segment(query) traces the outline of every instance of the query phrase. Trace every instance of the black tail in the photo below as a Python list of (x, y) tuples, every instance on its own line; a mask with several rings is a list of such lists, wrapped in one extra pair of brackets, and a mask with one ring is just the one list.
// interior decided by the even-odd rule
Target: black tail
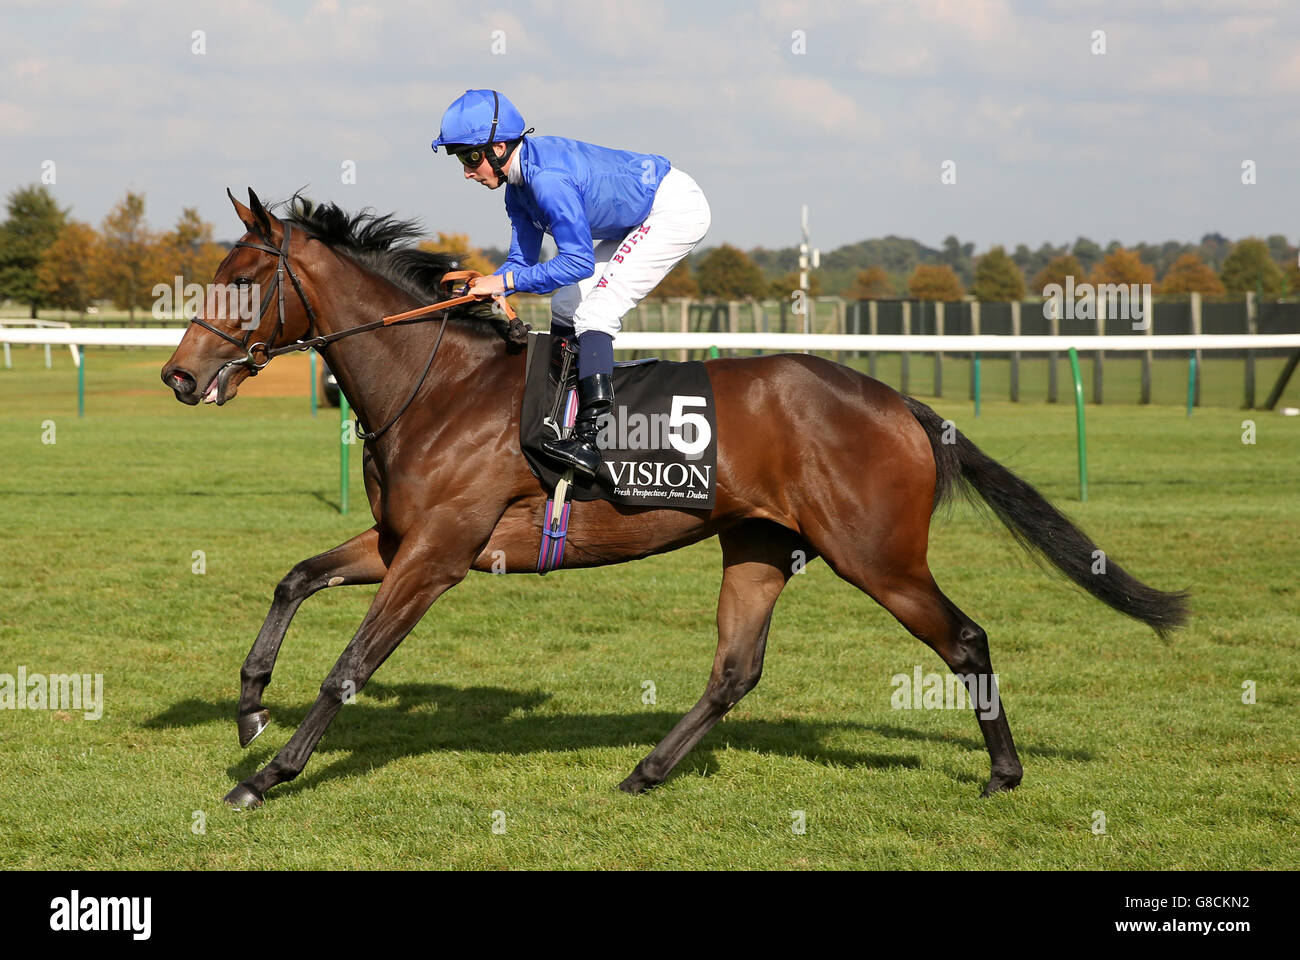
[(1081, 588), (1116, 610), (1150, 625), (1162, 638), (1185, 622), (1188, 614), (1188, 594), (1184, 591), (1168, 593), (1143, 584), (1103, 554), (1096, 545), (1043, 497), (1036, 489), (988, 456), (951, 425), (945, 442), (945, 422), (930, 407), (910, 397), (902, 398), (930, 439), (937, 467), (936, 507), (955, 492), (976, 492), (990, 506), (1002, 522), (1031, 554), (1043, 556)]

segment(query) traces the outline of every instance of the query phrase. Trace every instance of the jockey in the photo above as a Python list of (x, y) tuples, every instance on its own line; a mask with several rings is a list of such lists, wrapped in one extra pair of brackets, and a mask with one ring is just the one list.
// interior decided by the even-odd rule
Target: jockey
[[(492, 275), (475, 280), (469, 289), (477, 294), (553, 293), (551, 333), (578, 341), (579, 409), (572, 434), (565, 440), (544, 440), (542, 446), (548, 454), (584, 475), (593, 478), (603, 461), (596, 443), (598, 418), (612, 409), (613, 340), (625, 314), (651, 292), (670, 270), (701, 241), (711, 222), (710, 208), (696, 181), (661, 156), (611, 149), (563, 137), (530, 137), (522, 116), (506, 97), (490, 89), (469, 90), (445, 111), (433, 151), (442, 146), (464, 166), (464, 176), (494, 190), (505, 184), (505, 207), (513, 228), (507, 261)], [(538, 262), (544, 233), (553, 236), (558, 252), (549, 262)]]

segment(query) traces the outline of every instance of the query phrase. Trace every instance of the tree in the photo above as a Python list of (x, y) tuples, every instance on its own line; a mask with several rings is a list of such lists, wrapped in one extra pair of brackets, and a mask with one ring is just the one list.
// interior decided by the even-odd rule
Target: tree
[(1266, 242), (1269, 248), (1270, 254), (1278, 265), (1285, 270), (1286, 266), (1295, 260), (1298, 252), (1296, 247), (1291, 246), (1284, 235), (1275, 234), (1267, 237)]
[(950, 235), (944, 239), (942, 253), (932, 261), (951, 267), (962, 282), (969, 282), (972, 275), (972, 256), (974, 248), (974, 243), (961, 244), (954, 235)]
[(766, 293), (767, 285), (760, 270), (743, 251), (724, 243), (710, 252), (702, 258), (696, 271), (696, 278), (702, 295), (727, 299), (739, 299), (762, 296)]
[(1024, 277), (1017, 265), (1006, 253), (1001, 245), (993, 247), (977, 261), (974, 273), (974, 281), (971, 292), (979, 300), (987, 302), (1002, 302), (1019, 301), (1024, 297), (1025, 289)]
[(960, 281), (953, 269), (946, 265), (934, 265), (920, 264), (910, 277), (908, 286), (911, 296), (920, 300), (945, 301), (954, 301), (963, 299), (965, 294)]
[(445, 233), (440, 231), (435, 240), (428, 240), (419, 244), (419, 249), (429, 252), (453, 254), (458, 257), (460, 265), (457, 269), (475, 270), (484, 275), (492, 273), (497, 268), (492, 261), (471, 243), (467, 234), (457, 233)]
[(153, 284), (150, 279), (159, 272), (156, 261), (158, 248), (144, 218), (145, 196), (128, 191), (123, 199), (106, 216), (101, 227), (101, 242), (97, 244), (92, 276), (97, 291), (110, 299), (120, 308), (125, 307), (133, 320), (136, 307), (147, 307)]
[(886, 271), (882, 267), (875, 266), (858, 272), (854, 283), (847, 293), (848, 299), (876, 299), (891, 298), (896, 296), (896, 290)]
[(1206, 263), (1216, 270), (1221, 270), (1225, 259), (1232, 247), (1231, 241), (1227, 237), (1217, 232), (1203, 235), (1197, 252)]
[[(767, 285), (766, 296), (771, 299), (782, 300), (790, 300), (794, 292), (800, 288), (798, 271), (791, 271), (771, 281)], [(818, 273), (809, 273), (809, 296), (816, 297), (822, 295), (822, 281)]]
[(37, 287), (42, 300), (63, 310), (84, 311), (94, 297), (92, 282), (92, 270), (98, 236), (90, 225), (70, 220), (59, 233), (55, 241), (47, 248), (37, 269)]
[[(853, 270), (864, 269), (870, 265), (881, 265), (887, 270), (901, 269), (909, 273), (922, 258), (919, 251), (925, 250), (912, 240), (903, 241), (892, 238), (868, 239), (855, 244), (842, 246), (822, 256), (821, 268), (828, 270)], [(797, 266), (798, 248), (788, 248), (795, 254), (787, 270)]]
[(7, 219), (0, 227), (0, 299), (9, 299), (28, 304), (31, 318), (36, 318), (38, 308), (43, 301), (37, 282), (37, 273), (43, 254), (54, 243), (65, 223), (68, 211), (59, 208), (47, 187), (35, 184), (13, 190), (7, 198)]
[(1050, 285), (1057, 284), (1064, 290), (1069, 277), (1073, 277), (1075, 284), (1083, 282), (1087, 274), (1079, 260), (1075, 255), (1067, 253), (1053, 257), (1033, 279), (1032, 284), (1034, 290), (1040, 295), (1046, 295), (1042, 292)]
[(1085, 270), (1090, 271), (1093, 267), (1103, 256), (1103, 252), (1100, 246), (1086, 237), (1080, 236), (1073, 245), (1071, 252), (1083, 266)]
[(788, 247), (776, 250), (769, 250), (760, 246), (747, 251), (747, 256), (767, 275), (779, 275), (798, 269), (799, 255), (797, 248), (793, 247)]
[(1154, 268), (1142, 262), (1137, 253), (1116, 245), (1093, 269), (1090, 279), (1094, 285), (1109, 284), (1145, 284), (1153, 282), (1155, 275)]
[(1171, 295), (1195, 292), (1211, 296), (1222, 296), (1225, 291), (1224, 286), (1212, 269), (1202, 261), (1197, 254), (1188, 252), (1180, 256), (1165, 275), (1159, 287), (1158, 292), (1165, 295)]
[(1273, 260), (1267, 244), (1258, 238), (1247, 238), (1240, 241), (1224, 261), (1220, 278), (1227, 291), (1234, 293), (1253, 291), (1261, 286), (1265, 297), (1278, 297), (1283, 293), (1284, 280), (1282, 271)]
[(156, 281), (173, 285), (175, 276), (180, 276), (183, 284), (194, 283), (205, 284), (210, 283), (228, 251), (213, 240), (214, 225), (202, 220), (196, 208), (184, 208), (173, 230), (159, 238), (158, 262), (164, 275)]
[(662, 300), (673, 298), (695, 298), (699, 296), (699, 286), (691, 271), (688, 258), (682, 258), (660, 282), (649, 295), (649, 299)]
[(1300, 265), (1298, 265), (1296, 260), (1292, 260), (1286, 267), (1284, 271), (1284, 277), (1287, 287), (1288, 293), (1293, 296), (1300, 294)]
[(1159, 277), (1167, 274), (1177, 259), (1187, 253), (1196, 252), (1196, 247), (1176, 241), (1167, 241), (1160, 245), (1140, 243), (1134, 248), (1143, 262), (1151, 265)]
[(1069, 251), (1068, 246), (1055, 247), (1051, 244), (1045, 242), (1032, 254), (1027, 263), (1022, 263), (1017, 259), (1017, 265), (1021, 268), (1022, 274), (1026, 277), (1034, 276), (1042, 270), (1057, 256), (1067, 255)]

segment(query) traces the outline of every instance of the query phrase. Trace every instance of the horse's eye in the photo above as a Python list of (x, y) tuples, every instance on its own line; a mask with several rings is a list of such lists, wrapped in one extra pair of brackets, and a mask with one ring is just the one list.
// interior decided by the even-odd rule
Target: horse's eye
[(252, 284), (251, 278), (245, 277), (239, 277), (234, 281), (235, 285), (240, 286), (248, 286)]

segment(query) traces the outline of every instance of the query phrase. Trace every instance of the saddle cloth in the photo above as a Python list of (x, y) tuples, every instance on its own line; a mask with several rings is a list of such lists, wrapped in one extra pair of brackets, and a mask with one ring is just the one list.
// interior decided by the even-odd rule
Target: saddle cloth
[[(715, 502), (717, 434), (712, 386), (703, 363), (645, 360), (615, 365), (613, 380), (615, 400), (611, 413), (601, 418), (597, 443), (604, 461), (594, 481), (575, 474), (570, 487), (571, 498), (582, 501), (601, 499), (624, 505), (711, 510)], [(533, 473), (549, 492), (563, 475), (564, 468), (540, 450), (543, 438), (559, 435), (558, 428), (547, 423), (555, 406), (559, 369), (552, 359), (559, 354), (554, 336), (544, 333), (529, 333), (526, 381), (521, 413), (520, 445)], [(560, 422), (571, 399), (560, 405)]]

